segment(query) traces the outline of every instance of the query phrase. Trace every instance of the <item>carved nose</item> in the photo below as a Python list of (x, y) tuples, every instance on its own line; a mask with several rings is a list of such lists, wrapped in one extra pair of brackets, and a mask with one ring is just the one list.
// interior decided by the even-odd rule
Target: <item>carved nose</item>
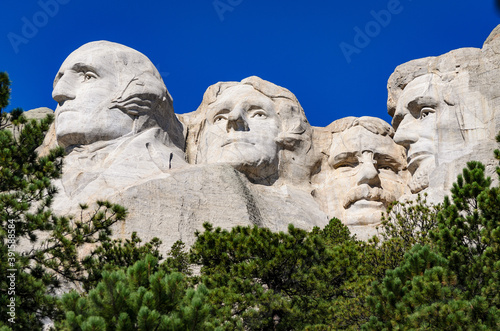
[(75, 99), (75, 95), (73, 91), (72, 87), (64, 78), (63, 79), (64, 75), (57, 83), (54, 88), (52, 94), (52, 98), (60, 105), (62, 105), (65, 101)]
[(244, 117), (244, 113), (243, 109), (239, 107), (235, 107), (228, 115), (227, 122), (227, 126), (226, 128), (228, 133), (230, 130), (239, 131), (247, 131), (249, 130), (248, 125)]
[(409, 148), (409, 145), (414, 143), (418, 141), (419, 136), (416, 130), (417, 123), (412, 117), (411, 115), (406, 115), (402, 122), (398, 127), (393, 139), (396, 143), (405, 147), (405, 148)]
[(373, 187), (379, 187), (381, 184), (378, 172), (375, 165), (371, 159), (360, 164), (360, 168), (358, 174), (358, 178), (357, 185), (366, 184)]

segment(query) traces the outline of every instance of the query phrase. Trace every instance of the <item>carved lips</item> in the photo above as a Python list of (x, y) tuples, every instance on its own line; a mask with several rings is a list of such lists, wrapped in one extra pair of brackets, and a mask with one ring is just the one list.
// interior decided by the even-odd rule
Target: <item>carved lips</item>
[(386, 205), (389, 201), (390, 202), (397, 200), (394, 194), (387, 193), (383, 188), (375, 187), (371, 187), (367, 183), (353, 188), (349, 190), (345, 199), (343, 207), (346, 209), (356, 202), (363, 200), (374, 202), (378, 202), (382, 205)]
[(56, 110), (59, 115), (66, 112), (77, 112), (77, 110), (73, 108), (65, 107), (61, 107), (59, 106)]
[(408, 170), (413, 174), (423, 161), (434, 156), (433, 154), (427, 151), (419, 151), (421, 152), (416, 152), (409, 155), (408, 154), (407, 160), (408, 166)]
[(233, 139), (228, 139), (224, 141), (221, 145), (221, 147), (228, 146), (226, 145), (237, 143), (242, 143), (246, 144), (255, 145), (255, 143), (250, 142), (247, 140), (239, 138), (231, 138)]

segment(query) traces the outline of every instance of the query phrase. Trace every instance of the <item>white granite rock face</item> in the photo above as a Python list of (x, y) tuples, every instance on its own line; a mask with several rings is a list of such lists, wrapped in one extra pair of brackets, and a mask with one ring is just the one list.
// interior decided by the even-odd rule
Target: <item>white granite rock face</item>
[(39, 107), (41, 108), (36, 108), (25, 112), (23, 113), (26, 118), (28, 119), (32, 119), (39, 120), (44, 119), (47, 115), (54, 114), (54, 111), (49, 108), (45, 107)]
[(53, 132), (49, 132), (46, 141), (49, 145), (53, 143), (65, 147), (67, 154), (64, 161), (63, 175), (59, 184), (60, 196), (55, 203), (56, 210), (83, 202), (88, 202), (107, 198), (116, 192), (141, 183), (149, 179), (164, 175), (167, 170), (186, 165), (183, 151), (184, 147), (183, 128), (173, 112), (172, 100), (157, 70), (146, 56), (126, 46), (105, 41), (87, 43), (69, 55), (62, 65), (54, 81), (53, 98), (59, 103), (55, 112), (55, 123)]
[(398, 200), (405, 192), (409, 175), (406, 169), (406, 156), (405, 149), (401, 146), (396, 144), (393, 139), (394, 131), (390, 125), (381, 119), (373, 117), (346, 117), (333, 122), (327, 128), (317, 129), (317, 136), (324, 136), (314, 141), (323, 146), (321, 153), (325, 156), (321, 165), (321, 170), (312, 178), (315, 188), (315, 195), (321, 202), (320, 204), (330, 218), (335, 217), (343, 221), (358, 238), (367, 239), (376, 233), (376, 227), (380, 222), (381, 216), (391, 202)]
[(226, 229), (236, 226), (265, 226), (274, 231), (286, 231), (289, 223), (293, 223), (297, 227), (310, 230), (314, 226), (324, 226), (327, 220), (325, 215), (320, 211), (313, 199), (302, 192), (283, 186), (278, 191), (266, 186), (249, 184), (247, 178), (230, 165), (222, 164), (211, 164), (200, 166), (196, 165), (182, 169), (170, 171), (169, 177), (154, 179), (119, 192), (109, 198), (126, 205), (130, 213), (126, 222), (118, 226), (120, 236), (127, 238), (134, 230), (144, 239), (161, 238), (165, 250), (180, 238), (190, 246), (195, 240), (194, 232), (198, 230), (202, 231), (204, 221)]
[(209, 87), (205, 93), (201, 104), (195, 112), (179, 116), (188, 128), (186, 156), (190, 163), (197, 164), (225, 163), (244, 173), (251, 182), (266, 185), (280, 185), (292, 183), (297, 186), (309, 185), (312, 170), (320, 158), (315, 152), (312, 145), (312, 129), (299, 102), (289, 90), (254, 76), (238, 82), (220, 82)]
[(440, 56), (414, 60), (398, 66), (388, 81), (388, 112), (393, 118), (392, 123), (396, 131), (394, 140), (407, 149), (408, 169), (412, 176), (408, 185), (412, 194), (421, 193), (429, 193), (429, 201), (440, 202), (468, 161), (475, 160), (481, 161), (487, 165), (487, 174), (495, 178), (493, 175), (497, 162), (493, 160), (493, 150), (498, 147), (495, 138), (500, 129), (500, 40), (498, 36), (498, 26), (488, 38), (482, 49), (470, 48), (457, 49)]
[(333, 216), (341, 219), (359, 238), (366, 239), (375, 233), (381, 214), (392, 201), (409, 199), (418, 193), (428, 193), (432, 202), (440, 202), (468, 160), (479, 160), (486, 163), (488, 173), (492, 175), (497, 163), (491, 155), (496, 146), (495, 137), (500, 127), (500, 44), (497, 27), (481, 49), (468, 48), (455, 50), (441, 56), (415, 60), (397, 67), (388, 82), (388, 110), (393, 118), (393, 127), (380, 119), (372, 117), (344, 117), (323, 128), (311, 126), (297, 98), (288, 90), (254, 76), (238, 82), (220, 82), (208, 88), (197, 111), (175, 116), (171, 98), (157, 70), (146, 56), (125, 46), (104, 41), (89, 43), (74, 51), (64, 62), (55, 79), (53, 97), (58, 103), (55, 122), (39, 151), (43, 154), (56, 144), (65, 147), (67, 154), (54, 208), (59, 213), (77, 213), (79, 204), (104, 199), (127, 206), (129, 218), (115, 229), (115, 236), (127, 239), (134, 230), (144, 241), (158, 236), (163, 242), (163, 252), (180, 238), (190, 246), (205, 221), (226, 229), (239, 225), (255, 225), (268, 227), (274, 231), (286, 231), (289, 223), (308, 230), (315, 226), (324, 227)]
[[(213, 97), (213, 105), (205, 100), (198, 111), (181, 116), (185, 126), (178, 120), (173, 111), (171, 98), (156, 69), (143, 54), (122, 45), (101, 41), (87, 44), (74, 51), (64, 62), (54, 82), (53, 98), (58, 102), (55, 123), (40, 150), (42, 154), (55, 145), (64, 146), (68, 154), (65, 158), (62, 179), (56, 182), (59, 192), (54, 204), (54, 210), (61, 214), (77, 213), (79, 204), (103, 199), (122, 204), (128, 208), (129, 216), (126, 222), (117, 226), (116, 235), (126, 239), (135, 230), (145, 241), (157, 236), (164, 242), (164, 251), (179, 238), (192, 245), (195, 230), (202, 230), (202, 223), (207, 222), (227, 229), (237, 225), (252, 225), (265, 226), (276, 231), (286, 231), (289, 223), (308, 230), (315, 226), (324, 226), (329, 221), (311, 194), (308, 154), (311, 150), (311, 128), (299, 103), (290, 91), (252, 76), (241, 83), (218, 83), (229, 88), (220, 97), (207, 92), (206, 97)], [(204, 106), (209, 104), (209, 114)]]
[[(36, 120), (40, 120), (44, 118), (48, 115), (55, 113), (50, 109), (46, 107), (41, 107), (39, 108), (34, 109), (27, 111), (26, 111), (22, 114), (24, 115), (26, 119), (30, 120), (34, 119)], [(13, 128), (12, 124), (8, 121), (6, 126), (5, 129), (13, 133), (14, 137), (18, 137), (20, 135), (19, 134), (18, 130)]]

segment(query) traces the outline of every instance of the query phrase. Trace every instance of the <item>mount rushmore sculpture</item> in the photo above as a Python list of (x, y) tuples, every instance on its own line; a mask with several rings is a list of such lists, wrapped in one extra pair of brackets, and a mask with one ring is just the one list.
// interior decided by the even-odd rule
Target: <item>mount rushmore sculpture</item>
[(397, 67), (388, 82), (388, 112), (393, 118), (392, 125), (374, 117), (346, 117), (335, 121), (325, 128), (311, 126), (297, 98), (289, 90), (254, 76), (238, 82), (220, 82), (208, 88), (198, 109), (190, 113), (179, 115), (174, 114), (172, 99), (156, 68), (146, 56), (126, 46), (106, 41), (90, 42), (71, 53), (61, 66), (54, 81), (53, 97), (58, 103), (55, 122), (40, 149), (41, 154), (58, 144), (66, 149), (62, 178), (56, 184), (59, 189), (53, 208), (59, 213), (77, 213), (79, 204), (104, 199), (123, 204), (129, 211), (129, 218), (115, 228), (115, 236), (126, 238), (134, 231), (146, 240), (159, 236), (166, 250), (179, 238), (189, 245), (195, 241), (194, 233), (205, 221), (227, 229), (241, 224), (264, 226), (274, 231), (285, 231), (289, 223), (305, 229), (325, 226), (330, 218), (338, 217), (359, 237), (365, 239), (374, 234), (382, 213), (394, 201), (410, 199), (417, 194), (427, 193), (430, 202), (439, 202), (468, 160), (481, 160), (492, 175), (496, 164), (492, 156), (496, 134), (500, 129), (500, 28), (496, 27), (481, 49), (469, 48), (455, 50), (443, 55), (410, 61)]

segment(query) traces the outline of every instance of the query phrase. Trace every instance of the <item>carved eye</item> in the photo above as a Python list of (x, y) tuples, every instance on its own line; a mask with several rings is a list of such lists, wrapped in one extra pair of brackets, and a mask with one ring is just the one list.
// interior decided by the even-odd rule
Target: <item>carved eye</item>
[(379, 169), (392, 171), (396, 171), (395, 170), (392, 166), (388, 165), (382, 165), (377, 168)]
[(225, 109), (221, 110), (215, 115), (213, 119), (213, 123), (219, 123), (219, 122), (227, 120), (227, 116), (229, 112), (229, 110), (228, 109)]
[(342, 169), (346, 170), (357, 167), (360, 164), (357, 162), (351, 161), (353, 162), (343, 162), (338, 164), (334, 166), (336, 170), (337, 169)]
[(221, 115), (217, 115), (214, 119), (214, 123), (216, 123), (226, 119), (225, 116)]
[(435, 113), (435, 109), (434, 109), (430, 107), (423, 107), (420, 112), (420, 119), (422, 119), (426, 118), (429, 114), (434, 113)]
[(95, 73), (88, 71), (90, 72), (84, 72), (83, 75), (83, 81), (85, 82), (90, 80), (93, 79), (97, 78), (97, 75)]
[(251, 118), (263, 119), (267, 118), (267, 114), (264, 110), (257, 106), (252, 106), (249, 111), (251, 111)]
[(390, 171), (398, 174), (400, 165), (398, 161), (387, 155), (380, 155), (380, 153), (377, 157), (376, 162), (376, 168), (379, 170)]

